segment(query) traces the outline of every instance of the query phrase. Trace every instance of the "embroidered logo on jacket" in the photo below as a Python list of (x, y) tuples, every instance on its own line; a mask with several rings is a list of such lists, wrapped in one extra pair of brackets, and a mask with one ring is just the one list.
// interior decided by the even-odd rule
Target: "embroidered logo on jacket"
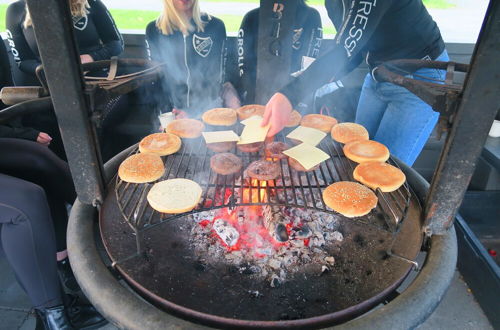
[(207, 57), (210, 53), (213, 43), (211, 37), (199, 37), (198, 35), (194, 34), (193, 35), (193, 46), (195, 50), (199, 55), (203, 57)]
[(293, 49), (298, 50), (301, 48), (301, 43), (300, 39), (303, 32), (303, 28), (299, 28), (301, 29), (294, 29), (294, 34), (292, 38), (292, 45)]
[(73, 25), (75, 29), (82, 31), (86, 28), (88, 22), (88, 18), (86, 17), (73, 17)]

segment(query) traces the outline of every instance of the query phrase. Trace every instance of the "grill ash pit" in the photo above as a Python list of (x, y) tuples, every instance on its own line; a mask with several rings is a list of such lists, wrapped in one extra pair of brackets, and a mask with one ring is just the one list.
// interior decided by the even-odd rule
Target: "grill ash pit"
[[(233, 209), (225, 208), (196, 213), (189, 217), (198, 225), (192, 226), (190, 243), (194, 248), (195, 254), (199, 259), (211, 264), (224, 264), (235, 267), (238, 272), (248, 274), (262, 281), (268, 281), (271, 287), (276, 287), (285, 282), (288, 275), (304, 270), (305, 266), (319, 275), (331, 269), (335, 262), (332, 252), (339, 249), (343, 240), (339, 218), (335, 215), (313, 210), (264, 204), (266, 205), (239, 206)], [(272, 200), (275, 197), (284, 198), (284, 196), (269, 196)], [(226, 191), (224, 195), (227, 199), (230, 192)], [(240, 201), (241, 196), (232, 196)], [(261, 200), (268, 197), (261, 196)], [(206, 201), (209, 205), (212, 201)], [(311, 197), (306, 194), (306, 198)]]

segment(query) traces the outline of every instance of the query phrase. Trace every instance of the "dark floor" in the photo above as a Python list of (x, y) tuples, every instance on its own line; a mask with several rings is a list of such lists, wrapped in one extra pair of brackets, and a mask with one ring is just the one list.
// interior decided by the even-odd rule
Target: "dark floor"
[[(443, 301), (431, 317), (419, 328), (420, 330), (453, 329), (468, 330), (493, 329), (465, 283), (457, 272), (450, 288)], [(29, 330), (35, 328), (35, 320), (33, 316), (30, 312), (30, 302), (25, 294), (16, 282), (13, 274), (2, 252), (0, 252), (0, 329), (18, 329)], [(108, 324), (107, 326), (101, 328), (101, 330), (108, 330), (117, 329), (113, 326)]]

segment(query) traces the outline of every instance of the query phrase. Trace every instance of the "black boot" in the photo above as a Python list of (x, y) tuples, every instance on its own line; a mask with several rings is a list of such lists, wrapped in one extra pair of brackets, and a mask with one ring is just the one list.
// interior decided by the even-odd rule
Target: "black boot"
[(59, 305), (54, 307), (48, 308), (41, 310), (36, 310), (37, 321), (36, 324), (36, 330), (69, 330), (74, 329), (70, 322), (64, 306), (63, 305)]
[(87, 330), (96, 329), (108, 323), (106, 319), (100, 315), (98, 311), (90, 304), (84, 304), (80, 302), (78, 297), (73, 295), (66, 295), (67, 301), (67, 313), (72, 325), (77, 329), (82, 329)]
[(62, 283), (65, 289), (66, 289), (73, 293), (76, 293), (81, 291), (81, 289), (78, 284), (71, 268), (68, 257), (60, 261), (57, 262), (58, 268), (58, 272)]

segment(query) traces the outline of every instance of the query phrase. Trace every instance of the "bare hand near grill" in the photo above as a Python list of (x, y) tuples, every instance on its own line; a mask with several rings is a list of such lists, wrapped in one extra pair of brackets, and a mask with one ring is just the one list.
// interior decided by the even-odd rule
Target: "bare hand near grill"
[(271, 98), (267, 104), (266, 107), (263, 120), (261, 125), (264, 126), (271, 122), (271, 126), (267, 134), (268, 137), (274, 136), (278, 133), (285, 127), (289, 120), (293, 109), (291, 104), (287, 97), (280, 93), (275, 93)]

